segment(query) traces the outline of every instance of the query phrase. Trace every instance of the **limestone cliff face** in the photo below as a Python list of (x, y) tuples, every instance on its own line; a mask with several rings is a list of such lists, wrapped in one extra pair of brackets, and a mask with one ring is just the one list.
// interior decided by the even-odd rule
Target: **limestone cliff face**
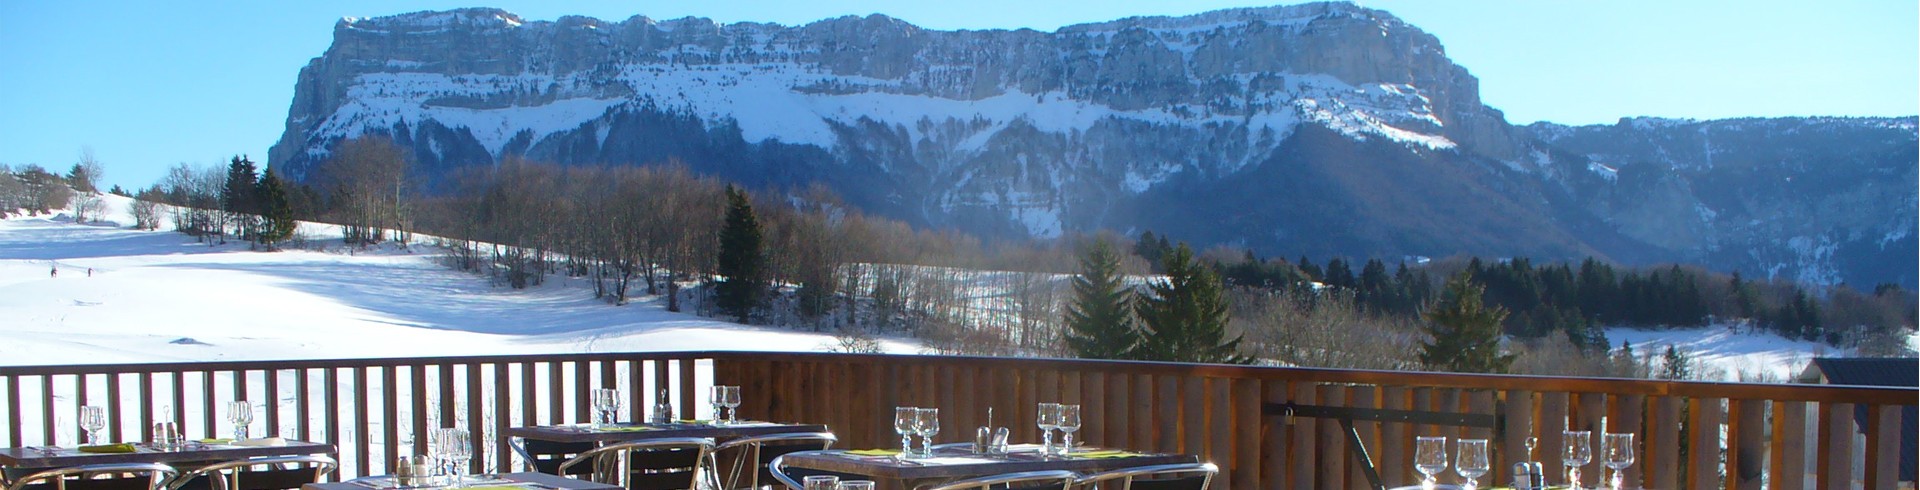
[(1532, 128), (1514, 128), (1479, 99), (1477, 79), (1448, 59), (1438, 39), (1384, 12), (1338, 2), (1209, 12), (1192, 16), (1132, 18), (1045, 31), (934, 31), (883, 16), (843, 17), (799, 26), (635, 17), (616, 22), (580, 17), (532, 22), (493, 8), (340, 20), (332, 47), (302, 70), (285, 132), (269, 160), (280, 174), (307, 180), (340, 140), (374, 132), (410, 146), (426, 181), (462, 166), (491, 164), (510, 154), (566, 163), (646, 164), (676, 159), (709, 174), (764, 188), (825, 183), (869, 211), (932, 226), (951, 226), (990, 235), (1050, 237), (1072, 229), (1154, 230), (1205, 243), (1238, 243), (1266, 253), (1363, 256), (1476, 254), (1560, 258), (1600, 255), (1634, 263), (1708, 256), (1722, 229), (1672, 217), (1699, 194), (1698, 183), (1682, 178), (1612, 186), (1619, 197), (1590, 203), (1597, 182), (1587, 168), (1593, 152), (1564, 149)]

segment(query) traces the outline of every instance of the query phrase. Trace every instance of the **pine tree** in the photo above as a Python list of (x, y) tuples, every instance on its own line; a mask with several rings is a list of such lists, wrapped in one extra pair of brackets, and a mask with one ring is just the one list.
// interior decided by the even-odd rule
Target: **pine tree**
[(734, 316), (742, 323), (749, 323), (751, 314), (762, 304), (768, 285), (765, 276), (765, 257), (763, 251), (763, 233), (752, 208), (750, 200), (744, 191), (728, 186), (725, 192), (728, 203), (724, 224), (719, 236), (720, 245), (717, 258), (717, 272), (725, 278), (715, 287), (717, 307)]
[(294, 219), (287, 190), (270, 167), (261, 175), (256, 187), (263, 221), (258, 238), (261, 243), (271, 249), (278, 243), (292, 237), (297, 225)]
[(1228, 305), (1222, 294), (1222, 285), (1217, 276), (1204, 266), (1195, 262), (1191, 248), (1183, 243), (1169, 251), (1163, 262), (1168, 280), (1151, 284), (1151, 295), (1139, 298), (1134, 304), (1136, 314), (1141, 320), (1145, 335), (1131, 358), (1164, 361), (1247, 364), (1252, 360), (1238, 354), (1239, 336), (1227, 341)]
[(1067, 344), (1080, 358), (1121, 359), (1130, 354), (1140, 343), (1140, 333), (1134, 324), (1130, 309), (1133, 301), (1132, 289), (1124, 284), (1118, 270), (1119, 259), (1111, 244), (1102, 240), (1095, 242), (1081, 259), (1081, 271), (1073, 283), (1075, 299), (1064, 319), (1069, 329), (1065, 335)]
[(1429, 307), (1425, 315), (1430, 340), (1423, 344), (1419, 358), (1427, 367), (1453, 372), (1506, 373), (1516, 356), (1500, 353), (1501, 323), (1508, 311), (1496, 306), (1490, 308), (1482, 303), (1484, 289), (1474, 283), (1471, 274), (1464, 271), (1449, 280), (1441, 300)]
[(1657, 378), (1667, 380), (1685, 380), (1691, 378), (1690, 361), (1690, 354), (1669, 344), (1663, 355), (1663, 368)]

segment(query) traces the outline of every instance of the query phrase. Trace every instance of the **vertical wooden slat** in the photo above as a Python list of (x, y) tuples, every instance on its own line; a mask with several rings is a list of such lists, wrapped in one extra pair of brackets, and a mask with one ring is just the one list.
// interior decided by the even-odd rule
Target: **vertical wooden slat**
[(109, 422), (109, 431), (108, 436), (112, 442), (124, 442), (123, 425), (123, 418), (121, 373), (112, 373), (107, 376), (108, 403), (107, 408), (107, 415)]
[[(342, 460), (347, 459), (348, 451), (340, 445), (345, 441), (340, 431), (338, 388), (339, 384), (338, 368), (322, 368), (322, 412), (324, 435), (324, 441), (335, 446), (338, 450)], [(303, 414), (302, 420), (312, 420)], [(308, 436), (303, 440), (316, 440)], [(304, 383), (306, 376), (301, 376)], [(302, 409), (306, 408), (303, 402)]]
[(1616, 396), (1612, 419), (1621, 428), (1616, 431), (1636, 434), (1634, 438), (1636, 462), (1625, 469), (1623, 484), (1630, 488), (1640, 488), (1647, 455), (1646, 450), (1649, 434), (1645, 427), (1644, 417), (1646, 412), (1645, 395), (1630, 394)]
[(185, 385), (186, 373), (182, 371), (171, 372), (171, 395), (172, 403), (169, 407), (171, 421), (181, 425), (180, 430), (185, 434), (186, 410), (186, 392)]
[[(354, 442), (358, 468), (368, 474), (372, 474), (370, 447), (369, 440), (371, 428), (369, 400), (372, 390), (368, 383), (369, 374), (368, 367), (352, 367), (354, 379), (354, 412), (356, 416), (354, 423)], [(390, 421), (385, 421), (389, 427), (394, 426)]]
[(1181, 404), (1182, 412), (1181, 422), (1183, 439), (1181, 452), (1201, 454), (1206, 451), (1205, 441), (1207, 434), (1205, 422), (1206, 401), (1205, 396), (1205, 378), (1197, 376), (1184, 376), (1182, 380)]
[(1179, 452), (1184, 436), (1180, 431), (1182, 422), (1180, 385), (1183, 377), (1175, 375), (1161, 375), (1156, 378), (1155, 403), (1157, 408), (1156, 425), (1158, 431), (1156, 443), (1153, 447), (1157, 452), (1168, 453)]
[(269, 369), (263, 372), (264, 395), (262, 400), (257, 401), (255, 405), (260, 405), (264, 411), (264, 424), (267, 436), (281, 436), (280, 423), (281, 414), (280, 409), (279, 370)]
[(531, 362), (520, 362), (515, 364), (519, 367), (520, 382), (518, 391), (508, 398), (520, 400), (522, 418), (521, 423), (530, 426), (542, 425), (542, 420), (539, 416), (538, 401), (537, 367), (539, 363)]
[(41, 375), (42, 425), (42, 445), (57, 445), (55, 420), (56, 416), (55, 399), (56, 389), (54, 383), (54, 377), (50, 375)]
[(1683, 422), (1680, 408), (1683, 400), (1676, 397), (1663, 396), (1650, 398), (1650, 410), (1653, 420), (1649, 423), (1650, 435), (1644, 458), (1646, 470), (1643, 483), (1648, 488), (1678, 488), (1680, 480), (1680, 426)]
[[(701, 396), (696, 388), (696, 359), (689, 358), (677, 359), (679, 371), (680, 395), (682, 407), (696, 407), (697, 397)], [(692, 418), (703, 418), (701, 417), (688, 417)]]
[(1131, 377), (1127, 374), (1115, 373), (1107, 376), (1105, 395), (1094, 400), (1104, 404), (1102, 420), (1104, 436), (1102, 446), (1123, 448), (1130, 447), (1129, 439), (1132, 420), (1128, 409), (1131, 399), (1129, 382)]
[[(486, 389), (481, 364), (469, 362), (463, 365), (461, 383), (465, 390), (467, 399), (466, 410), (458, 412), (465, 415), (467, 422), (466, 426), (474, 446), (471, 450), (470, 472), (479, 473), (492, 473), (491, 468), (502, 468), (498, 460), (491, 460), (492, 456), (485, 451), (485, 442), (495, 440), (486, 426), (485, 413), (488, 408), (483, 398), (483, 393)], [(443, 381), (450, 385), (455, 383), (451, 380)]]
[[(1290, 476), (1289, 483), (1285, 488), (1296, 489), (1315, 489), (1321, 473), (1321, 462), (1319, 458), (1323, 450), (1314, 444), (1318, 436), (1316, 419), (1308, 417), (1293, 417), (1291, 421), (1287, 429), (1291, 437), (1288, 447), (1291, 463), (1287, 466), (1295, 470)], [(1313, 405), (1317, 403), (1318, 388), (1315, 384), (1306, 382), (1289, 383), (1292, 403), (1299, 405)]]
[(1524, 390), (1512, 390), (1505, 393), (1504, 408), (1505, 412), (1504, 435), (1499, 444), (1498, 456), (1493, 467), (1495, 486), (1515, 486), (1518, 482), (1511, 481), (1510, 469), (1514, 463), (1533, 460), (1539, 455), (1527, 453), (1526, 440), (1533, 437), (1537, 443), (1538, 433), (1534, 430), (1535, 399), (1532, 391)]
[(942, 431), (942, 435), (953, 435), (947, 441), (971, 441), (973, 434), (972, 429), (978, 426), (983, 418), (975, 416), (975, 406), (982, 398), (977, 375), (978, 370), (972, 366), (956, 366), (953, 372), (955, 383), (947, 385), (949, 392), (965, 393), (965, 396), (955, 397), (954, 402), (942, 405), (942, 426), (951, 428)]
[[(405, 392), (410, 403), (409, 416), (403, 417), (412, 431), (400, 431), (400, 433), (411, 433), (412, 454), (428, 454), (429, 429), (441, 426), (435, 424), (430, 420), (434, 412), (429, 408), (431, 399), (429, 390), (434, 387), (427, 382), (428, 367), (424, 364), (407, 365), (409, 385)], [(393, 406), (401, 405), (398, 399), (401, 392), (397, 387), (389, 387), (388, 392), (394, 394), (395, 399), (389, 403)], [(387, 460), (392, 461), (398, 457), (390, 451)], [(389, 438), (388, 443), (398, 445), (398, 440)], [(399, 369), (397, 366), (389, 369)]]
[[(1346, 387), (1346, 404), (1350, 407), (1371, 409), (1378, 408), (1376, 387), (1368, 385)], [(1372, 421), (1356, 420), (1354, 424), (1362, 445), (1370, 452), (1377, 451), (1380, 446), (1379, 439), (1380, 423)], [(1368, 484), (1364, 469), (1363, 463), (1357, 460), (1357, 456), (1349, 456), (1347, 460), (1349, 464), (1346, 479), (1350, 486), (1363, 486)], [(1373, 457), (1368, 463), (1378, 464), (1379, 458)], [(1351, 453), (1350, 447), (1346, 452)], [(1450, 447), (1449, 454), (1453, 451)]]
[(1128, 439), (1129, 449), (1140, 450), (1147, 450), (1156, 446), (1154, 429), (1157, 423), (1155, 415), (1153, 401), (1155, 381), (1151, 375), (1137, 374), (1132, 377), (1130, 385), (1129, 418), (1132, 431)]
[[(1494, 439), (1495, 431), (1490, 427), (1476, 427), (1467, 429), (1467, 438), (1487, 440), (1489, 473), (1481, 476), (1478, 481), (1482, 485), (1489, 487), (1495, 486), (1495, 482), (1500, 481), (1503, 470), (1508, 468), (1502, 464), (1501, 457), (1497, 444), (1501, 441)], [(1488, 390), (1475, 390), (1467, 394), (1468, 413), (1488, 415), (1496, 415), (1495, 392)], [(1457, 444), (1454, 449), (1450, 450), (1450, 454), (1457, 450)]]
[(1690, 400), (1688, 406), (1690, 422), (1687, 436), (1689, 451), (1687, 458), (1688, 472), (1687, 485), (1691, 488), (1709, 488), (1718, 487), (1720, 480), (1720, 425), (1725, 416), (1721, 399), (1695, 398)]
[[(510, 402), (512, 397), (509, 363), (505, 362), (492, 363), (493, 379), (493, 386), (490, 392), (493, 396), (494, 429), (496, 433), (502, 433), (513, 425)], [(504, 438), (498, 438), (494, 453), (495, 471), (504, 473), (518, 470), (512, 466), (511, 447)]]
[(1540, 410), (1538, 424), (1539, 430), (1538, 460), (1542, 463), (1549, 483), (1564, 485), (1567, 481), (1567, 474), (1562, 463), (1563, 431), (1566, 430), (1569, 405), (1569, 394), (1560, 392), (1540, 393)]
[(1899, 479), (1900, 445), (1900, 437), (1913, 437), (1913, 434), (1902, 435), (1900, 408), (1896, 406), (1884, 405), (1873, 405), (1868, 408), (1865, 446), (1867, 463), (1865, 467), (1864, 484), (1868, 490), (1889, 490), (1897, 487)]
[(438, 404), (438, 424), (429, 427), (458, 427), (458, 417), (455, 412), (458, 407), (458, 398), (456, 394), (456, 384), (454, 364), (450, 362), (443, 362), (438, 365), (438, 374), (439, 378), (436, 384), (439, 389), (437, 400)]
[[(1262, 445), (1261, 453), (1260, 484), (1257, 488), (1282, 488), (1290, 476), (1287, 472), (1287, 451), (1290, 438), (1285, 417), (1277, 415), (1272, 416), (1261, 414), (1261, 430), (1259, 440)], [(1261, 380), (1262, 390), (1262, 413), (1265, 405), (1283, 404), (1288, 401), (1288, 387), (1285, 381), (1273, 379)]]
[(1235, 487), (1231, 472), (1234, 460), (1231, 456), (1232, 446), (1231, 440), (1234, 427), (1231, 423), (1231, 378), (1208, 378), (1207, 383), (1208, 412), (1207, 423), (1209, 428), (1208, 455), (1205, 459), (1217, 462), (1227, 474), (1214, 479), (1214, 490), (1229, 490)]
[(1081, 398), (1073, 403), (1082, 406), (1083, 424), (1081, 431), (1075, 435), (1076, 445), (1106, 446), (1106, 411), (1102, 404), (1106, 397), (1106, 374), (1099, 371), (1089, 371), (1081, 373)]
[[(218, 390), (216, 386), (216, 371), (210, 370), (201, 371), (201, 412), (203, 421), (202, 432), (204, 438), (211, 438), (218, 437), (217, 425), (218, 415), (216, 394)], [(187, 434), (192, 433), (183, 428), (182, 433)]]
[[(1408, 423), (1381, 423), (1380, 445), (1376, 448), (1376, 466), (1384, 482), (1391, 484), (1414, 481), (1410, 471), (1412, 436)], [(1382, 408), (1394, 410), (1409, 410), (1409, 388), (1392, 386), (1381, 389)]]
[(1233, 440), (1233, 455), (1232, 480), (1234, 488), (1245, 489), (1260, 489), (1261, 451), (1260, 431), (1251, 429), (1259, 427), (1261, 422), (1262, 386), (1259, 380), (1248, 378), (1235, 378), (1229, 391), (1232, 399), (1230, 421), (1216, 421), (1216, 424), (1228, 426)]
[(566, 409), (568, 399), (565, 393), (567, 386), (565, 382), (566, 367), (571, 361), (556, 360), (543, 363), (547, 368), (547, 399), (549, 407), (548, 412), (551, 424), (560, 424), (579, 421), (579, 419), (569, 419), (569, 414)]
[(1578, 410), (1574, 418), (1577, 422), (1576, 429), (1591, 432), (1588, 451), (1592, 456), (1589, 463), (1581, 468), (1582, 484), (1583, 488), (1596, 488), (1604, 476), (1603, 456), (1599, 453), (1601, 442), (1607, 429), (1604, 418), (1606, 414), (1607, 399), (1608, 395), (1603, 393), (1581, 393), (1578, 397)]
[(1766, 417), (1765, 408), (1766, 402), (1759, 400), (1729, 400), (1729, 426), (1727, 431), (1728, 445), (1725, 486), (1730, 489), (1741, 490), (1759, 490), (1762, 486), (1764, 472)]
[[(1344, 427), (1332, 420), (1323, 420), (1318, 425), (1317, 437), (1313, 446), (1321, 455), (1317, 487), (1322, 490), (1344, 490), (1350, 487), (1346, 478), (1348, 468), (1353, 462), (1353, 457), (1349, 454), (1345, 440)], [(1318, 394), (1320, 405), (1336, 407), (1347, 406), (1344, 387), (1337, 385), (1321, 385)], [(1357, 485), (1364, 485), (1359, 482), (1353, 482)]]
[[(653, 385), (649, 390), (648, 397), (649, 403), (667, 403), (672, 406), (671, 398), (660, 400), (653, 398), (665, 393), (669, 393), (670, 381), (669, 375), (670, 371), (667, 361), (657, 359), (646, 361), (653, 372)], [(675, 419), (693, 418), (686, 413), (686, 407), (680, 406), (678, 412), (670, 416)]]
[(626, 362), (626, 383), (618, 388), (625, 391), (627, 398), (625, 402), (627, 414), (625, 420), (635, 422), (646, 422), (652, 411), (652, 398), (655, 394), (646, 388), (645, 361), (638, 359), (634, 359)]
[[(401, 403), (398, 376), (399, 365), (383, 366), (381, 376), (382, 410), (383, 438), (381, 442), (385, 449), (383, 458), (380, 462), (382, 468), (387, 468), (401, 453), (400, 437), (402, 421), (397, 410)], [(425, 435), (417, 435), (413, 446), (407, 454), (426, 454)]]
[(1037, 370), (1022, 371), (1020, 375), (1024, 381), (1021, 385), (1019, 397), (1008, 409), (1008, 417), (1002, 425), (1010, 428), (1010, 442), (1034, 441), (1038, 439), (1037, 430), (1034, 424), (1037, 405), (1042, 399), (1044, 393), (1041, 387), (1043, 374)]
[(1852, 488), (1852, 456), (1854, 428), (1854, 411), (1853, 404), (1845, 403), (1822, 403), (1820, 413), (1821, 422), (1820, 426), (1819, 447), (1821, 462), (1819, 470), (1819, 488), (1833, 490)]
[[(16, 376), (7, 376), (3, 378), (6, 383), (6, 404), (8, 413), (13, 415), (17, 420), (24, 420), (21, 416), (22, 410), (20, 383), (20, 378)], [(7, 427), (8, 438), (7, 442), (10, 447), (23, 447), (27, 445), (23, 438), (22, 423), (11, 423)], [(141, 398), (144, 404), (153, 399), (151, 395), (151, 381), (149, 376), (144, 375), (140, 377), (143, 390)], [(150, 423), (142, 423), (143, 434), (149, 431)], [(143, 435), (142, 440), (147, 440), (147, 437)], [(143, 407), (143, 414), (148, 413)]]

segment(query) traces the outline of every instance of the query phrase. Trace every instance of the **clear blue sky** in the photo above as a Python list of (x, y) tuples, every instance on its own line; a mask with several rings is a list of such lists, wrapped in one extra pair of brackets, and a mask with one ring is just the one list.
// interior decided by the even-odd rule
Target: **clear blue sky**
[[(883, 13), (932, 29), (1032, 28), (1049, 31), (1063, 25), (1139, 15), (1178, 15), (1263, 3), (1231, 0), (977, 0), (942, 2), (837, 0), (690, 0), (573, 2), (505, 0), (484, 3), (435, 1), (198, 1), (0, 0), (0, 123), (0, 164), (37, 164), (64, 172), (87, 146), (106, 167), (106, 183), (145, 188), (176, 163), (212, 164), (242, 153), (264, 163), (267, 149), (281, 134), (298, 69), (329, 46), (333, 23), (342, 16), (372, 16), (480, 5), (500, 7), (537, 21), (574, 13), (616, 21), (638, 14), (660, 19), (700, 16), (723, 22), (758, 21), (794, 25), (839, 15)], [(1610, 123), (1625, 115), (1701, 118), (1811, 115), (1884, 116), (1920, 113), (1920, 9), (1913, 0), (1754, 1), (1362, 0), (1363, 5), (1387, 10), (1440, 38), (1452, 58), (1479, 78), (1485, 102), (1506, 112), (1510, 122)]]

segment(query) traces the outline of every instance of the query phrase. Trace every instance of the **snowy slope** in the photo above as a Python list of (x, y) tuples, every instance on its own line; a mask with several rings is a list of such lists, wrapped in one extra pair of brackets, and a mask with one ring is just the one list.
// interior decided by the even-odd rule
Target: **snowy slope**
[[(345, 250), (252, 252), (243, 243), (209, 247), (179, 233), (135, 231), (112, 225), (74, 224), (65, 214), (0, 220), (0, 335), (0, 364), (15, 365), (335, 358), (722, 349), (735, 350), (828, 350), (833, 343), (831, 336), (757, 328), (664, 311), (663, 305), (647, 298), (619, 308), (591, 299), (584, 284), (562, 279), (540, 288), (519, 291), (489, 285), (486, 279), (439, 266), (425, 247), (352, 253)], [(108, 219), (127, 224), (126, 199), (107, 195)], [(891, 352), (918, 352), (917, 344), (885, 340), (884, 347)]]

